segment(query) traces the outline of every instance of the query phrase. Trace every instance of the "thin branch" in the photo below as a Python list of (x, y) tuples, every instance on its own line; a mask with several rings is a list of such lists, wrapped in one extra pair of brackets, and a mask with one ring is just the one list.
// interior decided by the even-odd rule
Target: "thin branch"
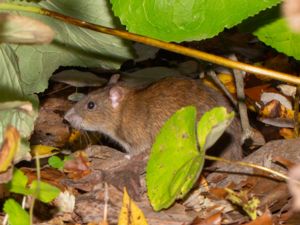
[(233, 161), (222, 158), (217, 157), (208, 155), (205, 155), (205, 159), (209, 160), (218, 161), (226, 163), (240, 165), (240, 166), (244, 166), (260, 170), (266, 172), (270, 174), (275, 175), (287, 181), (288, 180), (293, 180), (296, 184), (300, 185), (300, 181), (292, 179), (286, 175), (279, 172), (266, 167), (251, 163), (247, 162), (239, 161)]

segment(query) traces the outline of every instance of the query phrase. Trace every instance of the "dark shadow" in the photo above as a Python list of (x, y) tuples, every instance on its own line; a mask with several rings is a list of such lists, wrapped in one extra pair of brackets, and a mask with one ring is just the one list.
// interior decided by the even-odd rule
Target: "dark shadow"
[(239, 25), (238, 26), (239, 29), (244, 32), (249, 32), (251, 33), (257, 30), (258, 28), (273, 22), (274, 21), (281, 17), (280, 9), (280, 5), (278, 5), (271, 8), (272, 9), (267, 9), (254, 16), (250, 17), (244, 21)]

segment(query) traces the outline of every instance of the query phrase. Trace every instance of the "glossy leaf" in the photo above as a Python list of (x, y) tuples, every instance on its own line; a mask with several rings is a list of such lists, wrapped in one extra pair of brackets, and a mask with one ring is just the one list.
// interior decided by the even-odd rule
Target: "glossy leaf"
[(201, 151), (205, 151), (213, 145), (219, 139), (226, 129), (230, 124), (234, 118), (234, 112), (228, 113), (227, 114), (226, 108), (222, 107), (216, 107), (209, 111), (204, 114), (199, 121), (197, 126), (198, 142), (200, 146)]
[(161, 129), (153, 145), (147, 167), (146, 179), (149, 198), (154, 209), (158, 210), (169, 207), (177, 198), (182, 198), (190, 189), (193, 185), (199, 174), (203, 165), (204, 159), (198, 151), (197, 147), (195, 129), (196, 111), (195, 107), (190, 106), (181, 109), (174, 114), (164, 125)]
[(289, 56), (291, 56), (298, 60), (300, 59), (300, 34), (294, 32), (289, 28), (287, 23), (285, 19), (281, 16), (279, 7), (276, 7), (273, 9), (263, 13), (259, 18), (265, 18), (264, 23), (255, 30), (254, 33), (258, 38), (266, 44), (274, 48), (278, 51), (283, 53)]
[(205, 39), (215, 36), (226, 28), (232, 27), (238, 24), (243, 20), (277, 4), (281, 2), (280, 0), (220, 0), (171, 0), (162, 0), (158, 1), (154, 0), (110, 0), (113, 6), (113, 10), (116, 16), (120, 17), (121, 22), (125, 25), (130, 32), (136, 33), (166, 41), (176, 41), (176, 42)]
[(300, 58), (300, 48), (298, 47), (300, 42), (300, 34), (298, 33), (292, 32), (287, 23), (285, 18), (283, 18), (281, 14), (280, 5), (267, 10), (260, 13), (256, 16), (252, 18), (250, 18), (245, 21), (239, 26), (242, 30), (247, 32), (251, 32), (258, 37), (261, 41), (275, 49), (280, 52), (284, 53), (289, 56), (291, 56), (299, 60)]

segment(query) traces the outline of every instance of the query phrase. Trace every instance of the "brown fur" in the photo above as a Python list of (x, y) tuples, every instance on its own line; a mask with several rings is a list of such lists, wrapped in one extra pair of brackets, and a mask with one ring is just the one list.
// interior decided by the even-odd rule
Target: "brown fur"
[[(127, 87), (121, 84), (115, 84), (93, 92), (74, 106), (72, 113), (67, 113), (65, 118), (72, 124), (82, 129), (98, 131), (108, 135), (119, 143), (131, 154), (138, 154), (139, 152), (149, 150), (159, 130), (167, 119), (175, 112), (179, 109), (185, 106), (192, 105), (196, 106), (198, 113), (198, 118), (205, 112), (216, 106), (225, 106), (230, 112), (232, 109), (222, 94), (194, 80), (182, 78), (170, 77), (161, 80), (143, 89), (136, 89)], [(236, 159), (240, 159), (242, 155), (240, 144), (239, 145), (240, 131), (239, 124), (235, 120), (228, 130), (227, 135), (228, 139), (220, 143), (220, 154), (227, 158)], [(118, 107), (114, 108), (111, 106), (111, 102), (109, 98), (109, 91), (114, 87), (118, 87), (122, 92), (122, 98)], [(93, 110), (87, 110), (87, 103), (90, 101), (94, 101), (97, 107)]]

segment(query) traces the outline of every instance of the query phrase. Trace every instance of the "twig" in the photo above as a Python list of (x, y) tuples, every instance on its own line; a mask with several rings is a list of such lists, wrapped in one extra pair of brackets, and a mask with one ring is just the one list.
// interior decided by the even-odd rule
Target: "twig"
[(233, 106), (237, 109), (238, 107), (237, 101), (235, 100), (228, 90), (224, 85), (219, 79), (216, 74), (213, 70), (211, 70), (207, 72), (207, 75), (216, 83), (218, 87), (222, 89), (223, 92), (226, 96), (231, 102)]
[(294, 131), (295, 137), (299, 137), (299, 121), (298, 117), (299, 113), (299, 108), (300, 92), (300, 86), (297, 86), (296, 91), (294, 103)]
[(255, 164), (247, 162), (237, 161), (233, 161), (222, 158), (217, 157), (208, 155), (205, 155), (205, 159), (209, 160), (218, 161), (226, 163), (240, 165), (240, 166), (244, 166), (260, 170), (268, 173), (271, 174), (275, 175), (287, 181), (288, 180), (293, 180), (296, 184), (300, 185), (300, 181), (292, 179), (286, 175), (283, 174), (279, 172), (266, 167), (265, 167)]

